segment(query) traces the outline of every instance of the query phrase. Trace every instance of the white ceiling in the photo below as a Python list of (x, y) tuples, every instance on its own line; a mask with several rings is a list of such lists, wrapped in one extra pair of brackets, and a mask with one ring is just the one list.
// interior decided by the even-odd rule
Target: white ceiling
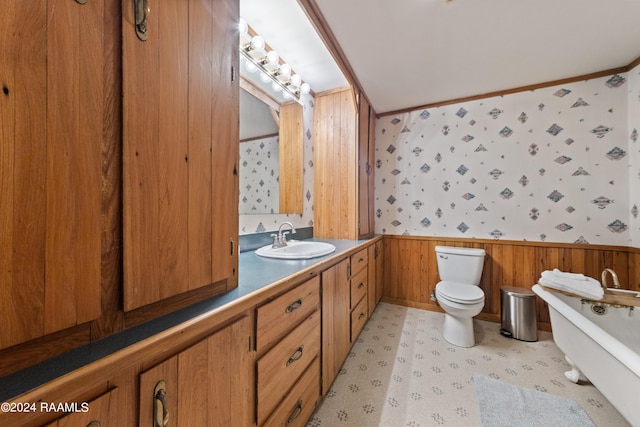
[[(583, 75), (628, 65), (640, 56), (640, 0), (326, 0), (316, 1), (377, 113), (381, 113)], [(316, 92), (344, 85), (343, 78), (295, 0), (241, 0), (241, 14), (311, 85)]]

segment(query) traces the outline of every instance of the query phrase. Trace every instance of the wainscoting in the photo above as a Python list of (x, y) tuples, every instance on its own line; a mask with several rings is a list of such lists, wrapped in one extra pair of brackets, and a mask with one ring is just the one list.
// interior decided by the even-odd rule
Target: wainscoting
[[(439, 280), (435, 250), (435, 245), (482, 248), (487, 254), (480, 286), (485, 294), (485, 306), (478, 319), (500, 322), (500, 288), (505, 285), (529, 288), (536, 283), (542, 271), (557, 268), (563, 271), (581, 273), (599, 280), (603, 268), (611, 268), (617, 273), (623, 287), (640, 291), (640, 249), (630, 247), (513, 241), (409, 236), (388, 236), (384, 237), (384, 280), (383, 301), (413, 307), (443, 312), (437, 304), (429, 299)], [(538, 327), (543, 330), (551, 330), (547, 304), (537, 298)]]

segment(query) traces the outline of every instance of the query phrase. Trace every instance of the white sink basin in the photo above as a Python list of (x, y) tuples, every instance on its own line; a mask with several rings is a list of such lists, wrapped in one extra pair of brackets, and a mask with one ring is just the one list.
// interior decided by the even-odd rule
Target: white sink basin
[(282, 259), (308, 259), (323, 256), (331, 253), (335, 251), (336, 247), (332, 244), (324, 242), (308, 241), (288, 241), (287, 246), (280, 248), (272, 248), (272, 245), (267, 245), (256, 250), (256, 254), (263, 257)]

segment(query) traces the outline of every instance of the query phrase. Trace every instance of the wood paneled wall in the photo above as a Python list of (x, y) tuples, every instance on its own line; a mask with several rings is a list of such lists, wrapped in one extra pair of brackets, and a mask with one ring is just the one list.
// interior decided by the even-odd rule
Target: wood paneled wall
[[(640, 249), (613, 246), (587, 245), (490, 240), (403, 236), (384, 236), (384, 282), (383, 301), (442, 312), (436, 302), (430, 301), (430, 296), (439, 280), (435, 250), (435, 245), (481, 248), (487, 252), (480, 286), (485, 294), (485, 306), (478, 318), (493, 321), (500, 322), (500, 288), (505, 285), (529, 288), (535, 284), (543, 271), (557, 268), (563, 271), (581, 273), (599, 280), (603, 268), (611, 268), (615, 270), (623, 287), (640, 291)], [(548, 309), (541, 299), (537, 297), (537, 312), (539, 328), (550, 330)]]

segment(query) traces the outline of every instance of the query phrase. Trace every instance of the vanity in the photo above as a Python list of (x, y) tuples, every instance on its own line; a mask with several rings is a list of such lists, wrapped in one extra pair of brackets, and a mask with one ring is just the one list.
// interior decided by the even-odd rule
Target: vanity
[[(380, 297), (375, 285), (381, 280), (382, 241), (380, 236), (367, 240), (343, 240), (313, 239), (334, 244), (336, 251), (328, 255), (311, 259), (287, 260), (258, 257), (253, 250), (239, 254), (239, 285), (235, 289), (99, 341), (4, 378), (0, 390), (3, 398), (15, 412), (0, 412), (0, 424), (4, 426), (57, 425), (106, 425), (221, 426), (304, 425), (331, 384), (354, 342)], [(68, 411), (44, 410), (48, 403), (66, 404)]]

